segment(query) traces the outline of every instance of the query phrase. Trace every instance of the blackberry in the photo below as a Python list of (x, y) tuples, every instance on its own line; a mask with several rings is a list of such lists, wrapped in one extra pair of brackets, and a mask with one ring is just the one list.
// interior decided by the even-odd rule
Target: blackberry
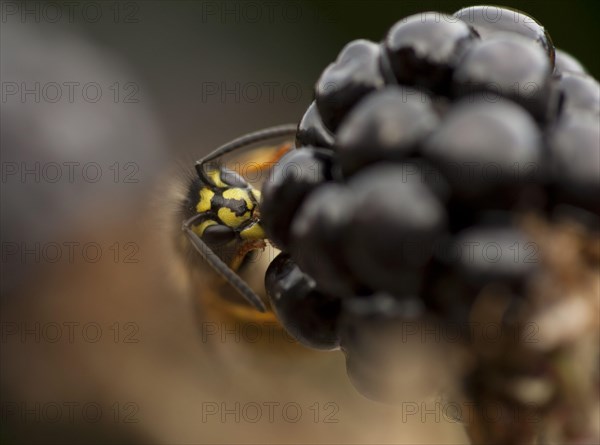
[(426, 185), (428, 189), (434, 194), (441, 203), (447, 204), (450, 199), (452, 190), (448, 181), (438, 168), (434, 166), (432, 161), (421, 156), (417, 153), (415, 155), (403, 160), (402, 165), (404, 176), (406, 178), (414, 176), (416, 182)]
[(588, 75), (570, 72), (565, 72), (560, 75), (557, 88), (561, 95), (561, 108), (560, 113), (563, 115), (569, 115), (578, 112), (595, 114), (596, 116), (600, 116), (600, 84), (595, 79)]
[(325, 127), (321, 118), (315, 101), (313, 101), (299, 123), (296, 135), (296, 146), (311, 146), (329, 148), (334, 144), (334, 137), (329, 130)]
[(484, 40), (505, 33), (520, 35), (537, 44), (545, 51), (552, 67), (554, 66), (555, 54), (555, 49), (549, 34), (541, 24), (531, 17), (520, 11), (501, 7), (485, 5), (464, 8), (454, 13), (454, 17), (458, 18), (473, 27), (480, 37)]
[(427, 273), (428, 279), (420, 295), (429, 309), (451, 323), (463, 327), (462, 334), (463, 338), (468, 338), (470, 334), (468, 329), (470, 313), (474, 302), (484, 287), (493, 284), (499, 285), (516, 294), (521, 294), (538, 267), (541, 260), (538, 246), (521, 230), (515, 226), (513, 212), (504, 212), (488, 211), (480, 214), (469, 227), (447, 237), (436, 250), (434, 260), (430, 263)]
[(423, 139), (427, 135), (437, 126), (438, 118), (431, 105), (431, 100), (427, 94), (410, 88), (403, 88), (395, 86), (391, 86), (370, 95), (358, 104), (344, 121), (338, 132), (336, 143), (336, 149), (343, 175), (348, 176), (369, 164), (383, 160), (401, 160), (413, 153)]
[(348, 185), (355, 196), (355, 206), (347, 232), (347, 238), (343, 247), (346, 258), (354, 275), (363, 283), (373, 289), (400, 295), (414, 295), (419, 291), (423, 278), (423, 270), (432, 255), (435, 244), (444, 233), (446, 220), (446, 213), (441, 203), (432, 191), (415, 176), (407, 176), (403, 166), (373, 165), (352, 178)]
[(262, 188), (262, 201), (261, 208), (263, 224), (269, 238), (279, 247), (283, 249), (287, 247), (289, 242), (289, 228), (296, 211), (305, 197), (323, 182), (331, 179), (332, 155), (330, 151), (310, 147), (306, 147), (300, 150), (293, 150), (283, 156), (275, 166)]
[(583, 74), (587, 74), (586, 70), (580, 62), (574, 57), (570, 54), (566, 52), (556, 48), (555, 53), (555, 65), (554, 72), (557, 74), (562, 74), (568, 72)]
[(497, 282), (520, 285), (530, 276), (540, 260), (537, 246), (521, 231), (513, 227), (500, 225), (491, 226), (474, 226), (458, 234), (454, 242), (454, 250), (457, 254), (456, 263), (457, 272), (469, 282), (476, 285)]
[(341, 308), (341, 303), (339, 299), (322, 293), (315, 289), (314, 281), (304, 274), (287, 254), (281, 253), (270, 264), (265, 277), (265, 286), (271, 305), (279, 320), (288, 333), (299, 342), (307, 347), (326, 350), (335, 349), (339, 346), (338, 330), (337, 326)]
[(379, 45), (365, 40), (356, 40), (346, 45), (342, 50), (337, 60), (326, 68), (317, 83), (315, 90), (316, 104), (326, 127), (334, 132), (348, 110), (367, 94), (383, 87), (385, 83), (380, 68), (380, 55), (381, 51)]
[(411, 16), (404, 19), (395, 24), (389, 31), (384, 41), (384, 46), (388, 60), (397, 80), (400, 84), (421, 86), (435, 92), (444, 92), (448, 89), (453, 69), (456, 65), (462, 52), (466, 45), (478, 37), (472, 28), (464, 23), (446, 15), (435, 12), (429, 12)]
[(354, 278), (342, 254), (342, 248), (348, 237), (347, 233), (354, 206), (354, 196), (345, 188), (336, 184), (329, 184), (319, 188), (307, 198), (299, 210), (291, 228), (292, 238), (292, 246), (291, 250), (298, 265), (315, 280), (319, 288), (334, 295), (353, 296), (358, 289), (358, 284)]
[(490, 102), (465, 98), (457, 103), (425, 143), (423, 150), (424, 156), (434, 162), (449, 181), (454, 194), (458, 197), (484, 207), (490, 205), (510, 205), (516, 200), (519, 190), (528, 182), (534, 181), (539, 171), (542, 153), (541, 135), (533, 119), (518, 105), (501, 98), (497, 98)]
[[(397, 337), (407, 321), (427, 328), (433, 319), (437, 328), (458, 323), (461, 331), (478, 316), (518, 332), (520, 324), (549, 317), (545, 310), (594, 289), (590, 264), (598, 265), (597, 238), (600, 209), (600, 136), (598, 83), (567, 53), (556, 51), (544, 26), (520, 12), (498, 7), (481, 6), (462, 9), (452, 16), (430, 12), (401, 20), (388, 31), (380, 44), (360, 39), (348, 44), (318, 79), (314, 98), (298, 126), (295, 149), (282, 158), (263, 187), (259, 216), (269, 239), (283, 252), (269, 267), (265, 284), (274, 309), (284, 326), (297, 326), (296, 339), (311, 347), (329, 349), (342, 345), (351, 381), (369, 397), (387, 401), (403, 399), (398, 360), (418, 360), (412, 350)], [(546, 372), (555, 385), (557, 346), (530, 346), (517, 334), (514, 345), (505, 339), (498, 347), (480, 343), (469, 331), (461, 344), (474, 360), (466, 380), (491, 372), (492, 378), (479, 382), (490, 391), (474, 400), (482, 404), (490, 394), (508, 404), (527, 403), (530, 392), (518, 399), (514, 390), (520, 370)], [(535, 349), (536, 365), (534, 371), (523, 364)], [(488, 431), (480, 443), (494, 442), (494, 428)], [(557, 338), (546, 330), (547, 340)], [(498, 390), (497, 382), (507, 383)]]
[(407, 368), (411, 369), (410, 354), (416, 352), (408, 348), (406, 335), (401, 334), (407, 330), (402, 324), (411, 324), (411, 331), (424, 323), (425, 307), (418, 298), (398, 299), (388, 294), (372, 294), (368, 299), (357, 297), (345, 300), (343, 315), (339, 323), (339, 333), (342, 349), (346, 358), (346, 368), (350, 380), (361, 394), (368, 398), (393, 404), (406, 398), (406, 385), (414, 385), (414, 381), (409, 383), (398, 377)]
[[(453, 81), (454, 85), (454, 90), (457, 95), (464, 95), (480, 91), (488, 91), (511, 99), (519, 103), (529, 110), (533, 115), (542, 120), (546, 118), (550, 87), (549, 83), (552, 70), (550, 62), (546, 54), (536, 45), (516, 34), (499, 34), (488, 39), (474, 43), (464, 56), (454, 73)], [(510, 63), (505, 62), (510, 59)]]
[(600, 206), (597, 199), (600, 194), (600, 124), (597, 117), (575, 115), (564, 119), (550, 134), (549, 138), (550, 142), (549, 146), (552, 165), (552, 174), (553, 182), (559, 190), (561, 201), (579, 206), (600, 215)]

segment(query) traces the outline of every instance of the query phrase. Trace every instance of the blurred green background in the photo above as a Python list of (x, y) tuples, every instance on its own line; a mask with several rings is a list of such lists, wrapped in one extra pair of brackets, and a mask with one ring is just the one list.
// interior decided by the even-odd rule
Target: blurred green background
[[(221, 142), (239, 133), (287, 121), (297, 121), (312, 99), (312, 87), (325, 66), (333, 60), (344, 44), (353, 39), (364, 38), (379, 41), (396, 21), (411, 14), (428, 10), (452, 13), (460, 8), (479, 4), (453, 0), (421, 1), (405, 0), (345, 1), (319, 0), (274, 2), (265, 0), (247, 2), (225, 1), (158, 1), (136, 2), (140, 8), (134, 12), (138, 23), (87, 24), (86, 29), (94, 38), (121, 53), (147, 82), (159, 104), (173, 141), (172, 150), (199, 151), (197, 129), (207, 127), (212, 131), (201, 136), (208, 145)], [(559, 1), (555, 0), (533, 1), (504, 1), (495, 3), (522, 10), (542, 23), (550, 33), (556, 46), (569, 52), (579, 59), (595, 78), (600, 74), (600, 60), (597, 56), (597, 43), (600, 39), (600, 29), (598, 25), (599, 3), (593, 0)], [(278, 82), (282, 85), (298, 82), (302, 87), (302, 97), (296, 101), (288, 100), (276, 93), (273, 101), (267, 100), (265, 90), (261, 100), (255, 102), (226, 100), (221, 102), (214, 96), (204, 103), (201, 98), (203, 83), (224, 80), (230, 85), (235, 82)], [(203, 113), (206, 103), (211, 105), (211, 113)]]

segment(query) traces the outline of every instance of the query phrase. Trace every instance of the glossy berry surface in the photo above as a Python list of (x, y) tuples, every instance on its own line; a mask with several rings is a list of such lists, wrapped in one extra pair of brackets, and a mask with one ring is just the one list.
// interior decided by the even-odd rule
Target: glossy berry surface
[(343, 175), (348, 176), (369, 164), (383, 160), (400, 160), (404, 159), (414, 152), (424, 138), (437, 126), (438, 118), (431, 104), (431, 98), (425, 93), (411, 88), (391, 86), (372, 94), (355, 107), (340, 127), (336, 144), (336, 148)]
[(457, 63), (462, 52), (468, 43), (477, 38), (472, 29), (464, 23), (449, 16), (439, 13), (432, 12), (413, 15), (402, 20), (392, 27), (385, 38), (384, 45), (387, 58), (399, 84), (420, 86), (433, 91), (443, 92), (447, 90), (453, 70)]
[(514, 190), (524, 183), (535, 179), (535, 174), (539, 171), (542, 153), (541, 148), (541, 136), (537, 126), (531, 116), (519, 105), (500, 98), (489, 101), (466, 98), (456, 104), (426, 143), (423, 150), (426, 157), (437, 165), (450, 183), (455, 195), (470, 201), (482, 200), (489, 203), (491, 198), (497, 198), (501, 202), (516, 195), (506, 196), (505, 190), (510, 189)]
[(518, 35), (503, 34), (476, 43), (468, 50), (454, 74), (454, 90), (457, 95), (465, 95), (480, 91), (488, 91), (512, 99), (525, 107), (534, 115), (540, 118), (544, 118), (547, 104), (550, 75), (552, 71), (550, 63), (545, 53), (536, 45)]
[[(439, 366), (421, 360), (422, 344), (414, 348), (400, 338), (404, 326), (437, 331), (453, 324), (461, 335), (460, 345), (479, 360), (496, 351), (493, 347), (476, 349), (470, 326), (475, 316), (491, 317), (491, 324), (504, 328), (542, 305), (529, 293), (540, 288), (544, 298), (555, 290), (547, 281), (548, 268), (562, 272), (567, 267), (562, 258), (551, 264), (540, 240), (551, 246), (550, 254), (562, 253), (567, 238), (577, 239), (577, 251), (589, 256), (600, 229), (600, 89), (597, 82), (571, 54), (555, 49), (546, 28), (525, 13), (495, 6), (479, 6), (462, 9), (452, 16), (428, 11), (399, 20), (383, 36), (380, 44), (361, 39), (348, 43), (316, 82), (315, 96), (298, 125), (296, 149), (284, 157), (273, 170), (271, 181), (264, 184), (260, 211), (268, 237), (283, 252), (268, 269), (266, 285), (274, 309), (284, 326), (302, 326), (295, 338), (308, 346), (327, 349), (340, 345), (346, 357), (346, 369), (352, 383), (368, 398), (393, 403), (413, 397), (402, 379), (407, 372), (437, 381), (426, 372)], [(553, 230), (564, 224), (570, 236), (554, 238)], [(504, 378), (518, 370), (493, 369)]]
[(589, 116), (581, 116), (576, 115), (566, 119), (560, 123), (550, 136), (551, 140), (550, 144), (553, 178), (559, 189), (564, 201), (578, 205), (600, 214), (600, 206), (598, 198), (600, 194), (600, 123), (597, 118)]
[(307, 198), (299, 210), (291, 228), (292, 236), (292, 254), (299, 266), (316, 281), (318, 287), (327, 292), (341, 296), (352, 296), (357, 289), (357, 285), (342, 253), (342, 248), (348, 237), (347, 233), (355, 205), (352, 193), (342, 186), (335, 184), (328, 184), (318, 189)]
[(298, 126), (296, 137), (296, 146), (311, 146), (328, 148), (332, 146), (334, 142), (334, 137), (328, 129), (324, 125), (320, 115), (315, 101), (313, 101), (305, 113)]
[(346, 45), (340, 53), (337, 60), (326, 68), (316, 84), (315, 95), (317, 106), (326, 127), (334, 132), (340, 122), (351, 107), (367, 94), (384, 86), (384, 80), (380, 70), (380, 46), (374, 43), (364, 40), (356, 40)]
[(583, 66), (575, 57), (568, 53), (559, 49), (555, 49), (555, 74), (561, 74), (567, 72), (583, 74), (587, 74), (586, 70)]
[(355, 195), (356, 203), (349, 227), (348, 238), (344, 246), (346, 257), (354, 274), (370, 288), (400, 295), (409, 295), (417, 293), (423, 279), (423, 268), (431, 256), (436, 241), (444, 233), (446, 218), (445, 209), (432, 191), (415, 176), (407, 176), (402, 166), (375, 166), (370, 167), (351, 179), (349, 186)]
[(558, 79), (558, 89), (561, 95), (561, 114), (566, 115), (579, 112), (588, 112), (592, 114), (600, 115), (600, 84), (592, 77), (587, 75), (568, 72), (564, 72)]
[(496, 6), (483, 5), (479, 6), (466, 7), (454, 13), (454, 17), (458, 18), (469, 25), (474, 28), (481, 38), (485, 40), (498, 34), (503, 33), (517, 34), (524, 37), (540, 46), (546, 53), (551, 65), (554, 66), (555, 52), (554, 46), (549, 34), (541, 24), (531, 17), (520, 11)]
[(265, 279), (265, 287), (273, 309), (282, 325), (292, 337), (305, 346), (316, 349), (336, 349), (339, 345), (337, 328), (341, 307), (341, 303), (339, 299), (324, 294), (315, 289), (314, 281), (301, 271), (289, 256), (282, 253), (277, 256), (269, 266)]
[(275, 165), (268, 178), (264, 183), (262, 189), (262, 199), (261, 210), (263, 214), (262, 220), (266, 231), (270, 239), (279, 247), (284, 247), (288, 245), (289, 237), (289, 227), (296, 211), (307, 194), (324, 182), (331, 179), (331, 153), (326, 150), (314, 148), (304, 148), (300, 150), (293, 150), (288, 153)]

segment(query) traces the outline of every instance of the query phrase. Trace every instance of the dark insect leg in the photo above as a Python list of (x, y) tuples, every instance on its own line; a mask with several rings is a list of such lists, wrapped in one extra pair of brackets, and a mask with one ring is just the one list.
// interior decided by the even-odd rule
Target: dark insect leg
[(186, 220), (182, 226), (182, 230), (186, 233), (194, 247), (211, 266), (217, 272), (231, 284), (245, 299), (249, 303), (255, 308), (261, 312), (265, 312), (266, 308), (259, 296), (248, 286), (244, 280), (240, 277), (224, 263), (192, 229), (193, 223), (202, 217), (201, 213)]
[(204, 165), (224, 155), (249, 145), (265, 140), (273, 138), (286, 136), (295, 134), (297, 129), (297, 124), (285, 124), (283, 125), (271, 127), (244, 135), (219, 147), (204, 157), (196, 161), (195, 167), (199, 177), (207, 183), (212, 185), (212, 180), (209, 178), (204, 169)]

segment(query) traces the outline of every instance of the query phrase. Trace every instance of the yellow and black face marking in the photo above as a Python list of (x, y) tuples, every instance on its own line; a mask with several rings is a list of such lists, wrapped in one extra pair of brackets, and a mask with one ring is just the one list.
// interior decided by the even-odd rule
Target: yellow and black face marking
[(246, 184), (239, 184), (234, 185), (224, 182), (222, 176), (230, 176), (236, 174), (226, 170), (213, 170), (208, 174), (217, 186), (205, 184), (201, 187), (198, 193), (198, 203), (196, 207), (196, 212), (205, 214), (207, 219), (204, 223), (204, 228), (197, 226), (200, 230), (195, 232), (201, 237), (208, 226), (222, 225), (240, 234), (244, 238), (248, 237), (247, 227), (256, 225), (257, 219), (256, 215), (260, 196), (258, 191)]
[[(240, 175), (219, 165), (210, 165), (214, 160), (226, 154), (262, 141), (294, 135), (296, 131), (296, 125), (284, 125), (245, 135), (217, 149), (196, 163), (197, 178), (190, 185), (188, 197), (184, 211), (186, 219), (182, 228), (195, 248), (213, 268), (223, 276), (245, 299), (249, 303), (261, 312), (266, 310), (261, 298), (233, 271), (238, 269), (245, 256), (251, 251), (265, 246), (265, 234), (260, 223), (260, 192), (253, 187)], [(224, 250), (233, 251), (234, 255), (223, 255)]]

